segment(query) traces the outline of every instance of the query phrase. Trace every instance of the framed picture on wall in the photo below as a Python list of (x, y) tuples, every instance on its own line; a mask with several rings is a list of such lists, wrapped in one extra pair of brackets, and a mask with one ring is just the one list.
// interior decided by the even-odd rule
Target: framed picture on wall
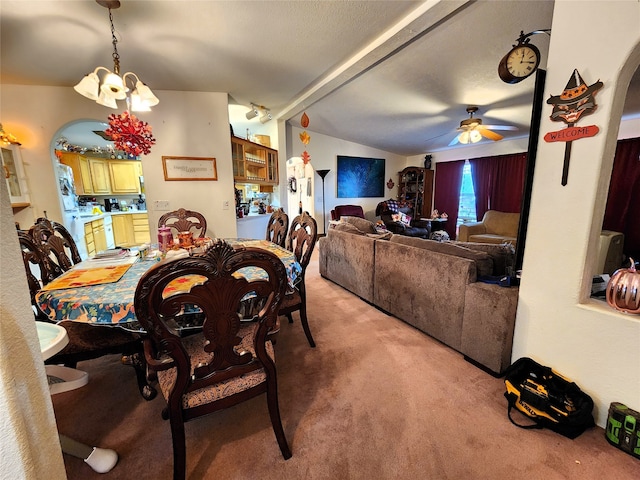
[(337, 155), (337, 198), (344, 198), (375, 197), (384, 197), (385, 175), (385, 159), (345, 156)]
[(203, 181), (201, 180), (213, 181), (217, 180), (217, 172), (216, 159), (211, 157), (189, 157), (167, 156), (162, 156), (164, 176), (165, 181)]

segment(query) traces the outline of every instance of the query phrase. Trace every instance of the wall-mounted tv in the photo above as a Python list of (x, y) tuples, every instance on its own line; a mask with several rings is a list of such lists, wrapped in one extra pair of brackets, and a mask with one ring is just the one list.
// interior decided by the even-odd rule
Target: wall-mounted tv
[(385, 159), (345, 156), (337, 155), (337, 198), (344, 198), (373, 197), (384, 197), (385, 167)]

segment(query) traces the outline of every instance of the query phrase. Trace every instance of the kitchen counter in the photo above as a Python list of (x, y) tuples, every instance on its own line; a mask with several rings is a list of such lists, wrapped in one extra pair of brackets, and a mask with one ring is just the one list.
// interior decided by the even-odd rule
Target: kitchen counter
[(119, 215), (142, 214), (146, 214), (149, 212), (146, 210), (129, 210), (127, 211), (116, 211), (101, 213), (103, 214), (93, 215), (84, 213), (77, 216), (80, 221), (86, 223), (101, 219), (103, 219), (108, 216)]
[(239, 238), (262, 239), (266, 238), (266, 229), (268, 221), (272, 214), (264, 214), (252, 213), (242, 218), (237, 218), (237, 235)]

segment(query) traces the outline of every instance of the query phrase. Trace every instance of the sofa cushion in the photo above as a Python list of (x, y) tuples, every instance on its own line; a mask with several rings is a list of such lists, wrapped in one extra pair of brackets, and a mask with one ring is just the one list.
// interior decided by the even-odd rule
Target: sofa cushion
[(393, 235), (390, 241), (444, 254), (456, 256), (472, 260), (476, 262), (476, 271), (478, 276), (493, 275), (494, 266), (492, 258), (488, 253), (463, 247), (453, 243), (437, 241), (399, 235)]
[(393, 234), (392, 232), (386, 231), (379, 231), (376, 233), (367, 233), (366, 236), (372, 238), (380, 240), (388, 240), (392, 238)]
[(366, 219), (354, 216), (342, 216), (340, 219), (341, 222), (350, 224), (354, 226), (361, 232), (364, 234), (371, 233), (377, 233), (377, 231), (374, 223)]
[(469, 242), (488, 243), (496, 244), (509, 243), (515, 245), (517, 241), (517, 237), (512, 237), (501, 235), (485, 233), (486, 234), (475, 234), (469, 236)]
[(355, 226), (350, 223), (340, 221), (334, 224), (333, 225), (333, 229), (335, 230), (353, 234), (356, 235), (365, 235), (365, 233), (361, 231)]
[(504, 275), (508, 273), (507, 268), (514, 268), (515, 264), (515, 250), (513, 245), (506, 243), (500, 244), (469, 242), (450, 242), (458, 245), (473, 250), (483, 251), (489, 254), (493, 261), (494, 268), (493, 275)]

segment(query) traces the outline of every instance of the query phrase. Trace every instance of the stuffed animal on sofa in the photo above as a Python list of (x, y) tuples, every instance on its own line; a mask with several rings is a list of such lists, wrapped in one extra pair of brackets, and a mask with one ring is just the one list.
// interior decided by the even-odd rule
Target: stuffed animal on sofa
[(376, 216), (380, 216), (387, 229), (395, 234), (405, 235), (414, 237), (429, 238), (430, 230), (428, 222), (413, 218), (413, 209), (408, 205), (402, 204), (396, 200), (392, 199), (388, 199), (379, 203), (376, 208)]

